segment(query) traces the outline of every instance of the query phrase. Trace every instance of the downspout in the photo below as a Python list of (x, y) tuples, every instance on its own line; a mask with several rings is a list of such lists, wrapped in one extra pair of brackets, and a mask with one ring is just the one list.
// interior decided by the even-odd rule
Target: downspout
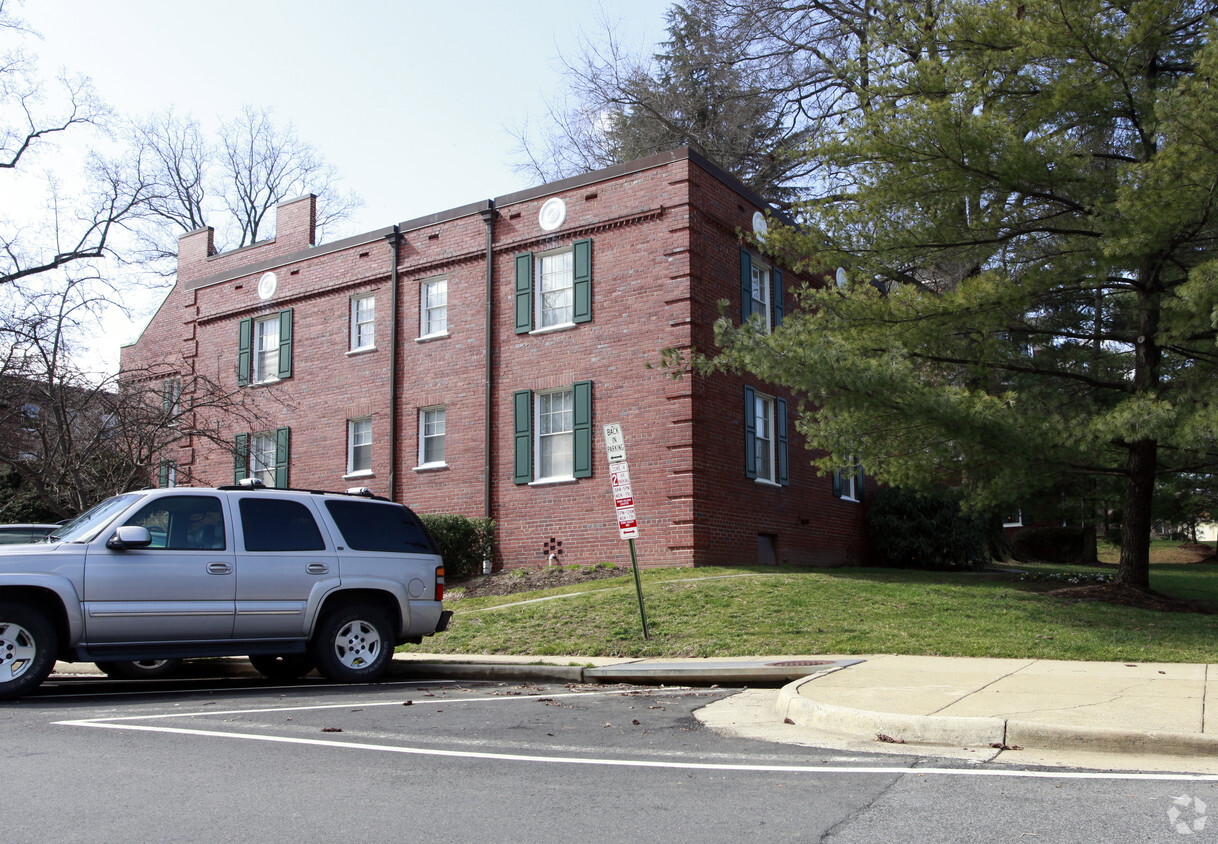
[(391, 316), (389, 344), (390, 348), (390, 372), (388, 381), (389, 411), (389, 474), (388, 483), (390, 500), (398, 501), (397, 474), (399, 428), (397, 409), (398, 383), (399, 283), (398, 256), (402, 236), (399, 226), (395, 223), (392, 234), (385, 236), (391, 248)]
[(488, 199), (486, 208), (479, 213), (486, 225), (486, 296), (485, 351), (484, 445), (485, 465), (483, 512), (486, 519), (492, 519), (492, 495), (493, 471), (492, 448), (493, 444), (492, 427), (494, 327), (494, 265), (493, 260), (494, 224), (499, 215), (495, 207), (493, 199)]

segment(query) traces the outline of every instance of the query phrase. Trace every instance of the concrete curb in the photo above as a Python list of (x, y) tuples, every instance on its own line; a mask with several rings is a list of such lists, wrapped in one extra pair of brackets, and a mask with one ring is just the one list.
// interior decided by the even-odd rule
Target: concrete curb
[(816, 678), (807, 677), (780, 688), (773, 709), (779, 717), (793, 724), (870, 742), (882, 734), (909, 744), (960, 747), (1018, 747), (1023, 749), (1088, 751), (1185, 756), (1218, 756), (1218, 736), (1189, 733), (1147, 732), (1097, 727), (1071, 727), (1008, 719), (873, 712), (817, 702), (799, 694), (800, 686)]
[(883, 713), (819, 703), (799, 694), (798, 688), (813, 677), (790, 683), (780, 689), (774, 704), (777, 716), (796, 725), (873, 740), (879, 733), (907, 743), (961, 746), (988, 746), (994, 743), (1004, 743), (1006, 723), (1003, 719), (942, 716), (920, 716), (897, 713)]
[(411, 660), (394, 660), (387, 676), (397, 679), (408, 677), (413, 678), (475, 680), (552, 682), (583, 683), (586, 669), (581, 666), (565, 666), (545, 664), (493, 663), (442, 663)]

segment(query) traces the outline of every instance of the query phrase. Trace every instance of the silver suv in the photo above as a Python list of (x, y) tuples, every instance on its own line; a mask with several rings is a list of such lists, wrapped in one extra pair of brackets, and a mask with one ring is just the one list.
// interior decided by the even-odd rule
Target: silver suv
[(212, 489), (174, 488), (124, 493), (104, 501), (50, 535), (44, 544), (0, 546), (0, 699), (17, 698), (41, 684), (58, 660), (99, 662), (175, 660), (186, 657), (248, 655), (258, 671), (275, 678), (301, 676), (316, 666), (325, 677), (342, 682), (371, 681), (384, 674), (396, 644), (413, 642), (446, 629), (452, 612), (443, 610), (444, 567), (433, 540), (416, 515), (407, 508), (358, 489), (345, 494), (282, 490), (245, 485)]

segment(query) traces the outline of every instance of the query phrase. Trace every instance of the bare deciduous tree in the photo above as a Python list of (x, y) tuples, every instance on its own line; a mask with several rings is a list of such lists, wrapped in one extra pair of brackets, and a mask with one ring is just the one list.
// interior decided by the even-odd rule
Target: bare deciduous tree
[[(562, 58), (569, 89), (562, 99), (550, 107), (540, 134), (527, 124), (515, 132), (525, 161), (519, 169), (543, 180), (563, 177), (688, 144), (779, 206), (787, 206), (813, 184), (822, 189), (832, 184), (831, 174), (818, 172), (819, 163), (802, 154), (810, 138), (836, 137), (850, 111), (866, 107), (871, 62), (879, 60), (869, 43), (877, 0), (687, 0), (669, 9), (668, 39), (650, 59), (626, 50), (613, 25), (604, 22), (598, 44), (585, 40), (575, 55)], [(901, 54), (885, 47), (885, 61)], [(932, 13), (937, 1), (918, 4)]]
[[(6, 467), (38, 502), (42, 510), (62, 518), (72, 516), (109, 495), (146, 485), (156, 477), (158, 464), (180, 448), (203, 440), (231, 450), (231, 442), (220, 433), (225, 421), (251, 426), (262, 423), (261, 414), (245, 401), (249, 392), (224, 387), (215, 379), (166, 362), (150, 368), (100, 377), (84, 371), (74, 363), (72, 340), (100, 309), (111, 305), (102, 279), (84, 272), (68, 279), (65, 285), (40, 289), (18, 285), (5, 289), (1, 304), (10, 312), (0, 322), (0, 466)], [(189, 464), (177, 467), (177, 482), (191, 481)]]
[(222, 123), (215, 141), (208, 141), (197, 119), (168, 110), (153, 115), (133, 126), (134, 145), (152, 173), (158, 191), (150, 202), (151, 214), (161, 224), (142, 231), (142, 244), (148, 258), (165, 259), (175, 256), (177, 235), (211, 225), (216, 231), (218, 247), (223, 251), (247, 245), (273, 235), (273, 208), (283, 201), (310, 192), (318, 195), (317, 231), (320, 238), (347, 219), (362, 202), (356, 194), (343, 190), (337, 173), (312, 146), (302, 141), (291, 124), (277, 126), (269, 109), (248, 106), (235, 117)]
[[(81, 175), (85, 186), (78, 190), (64, 190), (61, 178), (46, 175), (40, 188), (33, 176), (38, 155), (66, 134), (78, 135), (99, 130), (111, 116), (85, 77), (61, 75), (53, 86), (44, 83), (25, 41), (33, 35), (12, 11), (11, 4), (0, 0), (0, 42), (6, 46), (0, 54), (0, 179), (0, 195), (5, 201), (0, 207), (0, 285), (56, 271), (75, 263), (112, 255), (114, 234), (140, 214), (152, 188), (142, 171), (140, 157), (119, 164), (92, 153), (88, 156)], [(20, 192), (15, 181), (23, 177)]]

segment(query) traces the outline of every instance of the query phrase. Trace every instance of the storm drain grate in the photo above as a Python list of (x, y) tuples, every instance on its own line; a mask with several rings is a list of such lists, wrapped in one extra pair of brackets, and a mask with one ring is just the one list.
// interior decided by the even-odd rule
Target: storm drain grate
[(829, 665), (834, 664), (835, 661), (829, 660), (793, 660), (791, 661), (786, 661), (767, 663), (767, 667), (799, 667)]

